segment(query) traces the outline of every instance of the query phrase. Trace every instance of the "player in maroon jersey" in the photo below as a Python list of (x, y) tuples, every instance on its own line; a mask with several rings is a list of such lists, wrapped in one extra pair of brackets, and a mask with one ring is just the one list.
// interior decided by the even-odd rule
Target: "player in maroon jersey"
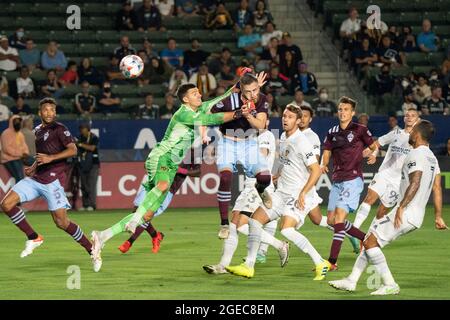
[(358, 208), (360, 196), (364, 186), (362, 170), (363, 151), (367, 146), (373, 151), (377, 150), (377, 146), (373, 139), (371, 134), (367, 127), (353, 122), (352, 119), (355, 114), (356, 105), (356, 101), (347, 97), (342, 97), (339, 102), (338, 111), (339, 124), (331, 128), (328, 132), (324, 142), (324, 150), (321, 165), (323, 173), (328, 172), (328, 165), (331, 157), (333, 164), (332, 180), (333, 184), (329, 197), (328, 208), (328, 224), (334, 226), (334, 234), (329, 258), (327, 263), (331, 264), (331, 269), (334, 269), (336, 264), (342, 243), (346, 233), (362, 241), (366, 237), (364, 233), (352, 225), (347, 219), (348, 214), (353, 212)]
[(80, 227), (69, 219), (67, 212), (70, 206), (64, 191), (67, 167), (66, 159), (76, 156), (77, 148), (67, 127), (56, 121), (56, 101), (51, 98), (43, 98), (39, 104), (39, 114), (42, 123), (35, 128), (36, 144), (36, 159), (32, 166), (25, 169), (26, 178), (17, 183), (6, 195), (1, 202), (2, 209), (12, 221), (28, 238), (25, 247), (20, 256), (24, 258), (32, 253), (34, 249), (42, 245), (44, 239), (29, 224), (23, 211), (18, 205), (35, 199), (42, 196), (47, 202), (49, 210), (57, 227), (65, 231), (90, 254), (96, 273), (101, 267), (101, 257), (92, 255), (92, 244), (86, 237)]

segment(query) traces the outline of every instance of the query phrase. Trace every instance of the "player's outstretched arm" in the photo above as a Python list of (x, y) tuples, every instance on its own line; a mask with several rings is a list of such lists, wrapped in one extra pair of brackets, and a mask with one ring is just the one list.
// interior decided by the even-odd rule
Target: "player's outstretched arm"
[(66, 149), (61, 152), (56, 154), (50, 155), (39, 153), (37, 153), (36, 157), (36, 161), (38, 165), (41, 165), (49, 163), (55, 161), (69, 158), (73, 157), (77, 155), (77, 148), (75, 144), (76, 143), (69, 143), (66, 147)]
[(222, 95), (211, 100), (203, 102), (201, 109), (202, 112), (206, 113), (210, 112), (213, 107), (214, 106), (221, 101), (228, 97), (232, 94), (236, 87), (236, 85), (235, 85), (232, 87)]
[(448, 228), (444, 221), (442, 217), (442, 196), (441, 177), (440, 175), (436, 175), (434, 183), (432, 189), (433, 193), (433, 197), (435, 216), (435, 228), (439, 230), (443, 230), (448, 229)]
[(331, 156), (331, 151), (329, 150), (324, 150), (322, 156), (321, 164), (320, 165), (322, 173), (328, 173), (329, 170), (328, 167)]

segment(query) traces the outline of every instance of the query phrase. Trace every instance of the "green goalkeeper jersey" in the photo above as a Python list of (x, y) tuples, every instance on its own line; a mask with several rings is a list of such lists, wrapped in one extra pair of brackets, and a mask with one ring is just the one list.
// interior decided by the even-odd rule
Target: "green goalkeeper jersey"
[(182, 104), (179, 110), (175, 113), (170, 121), (163, 138), (161, 142), (159, 142), (149, 155), (147, 159), (148, 161), (150, 157), (158, 157), (164, 155), (168, 155), (176, 165), (179, 165), (184, 158), (186, 153), (191, 147), (194, 141), (194, 135), (195, 127), (198, 126), (219, 125), (223, 123), (224, 113), (209, 113), (212, 107), (222, 100), (228, 97), (232, 92), (232, 88), (223, 95), (209, 101), (203, 102), (201, 106), (195, 111), (186, 105)]

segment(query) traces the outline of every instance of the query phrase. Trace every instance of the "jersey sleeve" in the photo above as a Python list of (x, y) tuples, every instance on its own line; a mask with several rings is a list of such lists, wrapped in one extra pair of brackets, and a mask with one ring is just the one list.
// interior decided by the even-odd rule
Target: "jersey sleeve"
[(394, 141), (395, 132), (394, 130), (378, 138), (378, 143), (382, 146), (388, 145)]
[(320, 147), (321, 143), (319, 138), (316, 134), (312, 142), (313, 151), (316, 156), (320, 156)]
[(297, 154), (303, 161), (307, 167), (311, 166), (312, 164), (317, 163), (317, 159), (314, 153), (314, 150), (312, 145), (308, 142), (304, 142), (301, 146), (297, 146), (297, 151), (296, 149)]
[(194, 112), (186, 110), (178, 113), (175, 120), (180, 123), (190, 126), (197, 125), (221, 125), (224, 121), (224, 113), (215, 113), (215, 114), (199, 112)]
[(68, 147), (66, 146), (74, 142), (74, 139), (67, 127), (61, 125), (58, 131), (58, 138), (61, 143), (64, 147)]
[(405, 165), (407, 166), (407, 171), (408, 175), (414, 172), (419, 171), (424, 171), (424, 158), (414, 152), (412, 150), (409, 155), (407, 157), (405, 161)]
[(373, 144), (374, 141), (371, 133), (369, 129), (365, 127), (361, 127), (360, 131), (360, 135), (361, 139), (365, 146), (366, 147), (368, 147)]
[(256, 106), (256, 112), (259, 113), (264, 113), (268, 114), (269, 104), (267, 101), (266, 97), (265, 95), (261, 95), (259, 100)]
[(210, 112), (211, 110), (216, 104), (230, 96), (232, 93), (232, 88), (229, 89), (229, 90), (222, 95), (211, 100), (204, 102), (201, 107), (201, 112), (206, 113)]
[(233, 99), (234, 95), (232, 95), (220, 101), (214, 105), (211, 109), (211, 113), (216, 113), (221, 112), (232, 111), (232, 105), (231, 100)]
[(331, 131), (329, 131), (326, 136), (324, 140), (323, 147), (324, 145), (324, 150), (330, 150), (331, 152), (332, 148), (332, 136), (330, 132)]

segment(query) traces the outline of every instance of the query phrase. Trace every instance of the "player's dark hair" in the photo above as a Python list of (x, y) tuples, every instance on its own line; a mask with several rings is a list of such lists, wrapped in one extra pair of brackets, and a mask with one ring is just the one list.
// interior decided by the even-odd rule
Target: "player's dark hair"
[(40, 100), (39, 105), (39, 110), (41, 110), (42, 106), (46, 104), (53, 104), (55, 107), (56, 109), (57, 104), (55, 99), (47, 97)]
[(305, 110), (309, 112), (312, 119), (313, 116), (314, 118), (314, 110), (312, 109), (313, 108), (305, 105), (303, 105), (300, 107), (302, 111), (306, 111)]
[(298, 120), (299, 119), (302, 117), (302, 110), (301, 108), (297, 106), (292, 104), (288, 104), (285, 109), (296, 114)]
[(435, 130), (433, 125), (430, 121), (426, 120), (422, 120), (417, 124), (415, 125), (414, 129), (418, 131), (423, 139), (429, 143), (434, 135)]
[(183, 99), (186, 95), (189, 90), (192, 89), (196, 88), (196, 85), (189, 83), (179, 86), (177, 92), (177, 96), (181, 104), (182, 102), (183, 104)]
[(254, 74), (250, 73), (246, 73), (241, 77), (240, 81), (241, 85), (248, 85), (258, 81), (257, 77)]
[(353, 99), (349, 97), (345, 96), (344, 96), (339, 99), (339, 103), (337, 104), (350, 104), (352, 107), (353, 112), (356, 108), (356, 104), (357, 104), (356, 100)]

